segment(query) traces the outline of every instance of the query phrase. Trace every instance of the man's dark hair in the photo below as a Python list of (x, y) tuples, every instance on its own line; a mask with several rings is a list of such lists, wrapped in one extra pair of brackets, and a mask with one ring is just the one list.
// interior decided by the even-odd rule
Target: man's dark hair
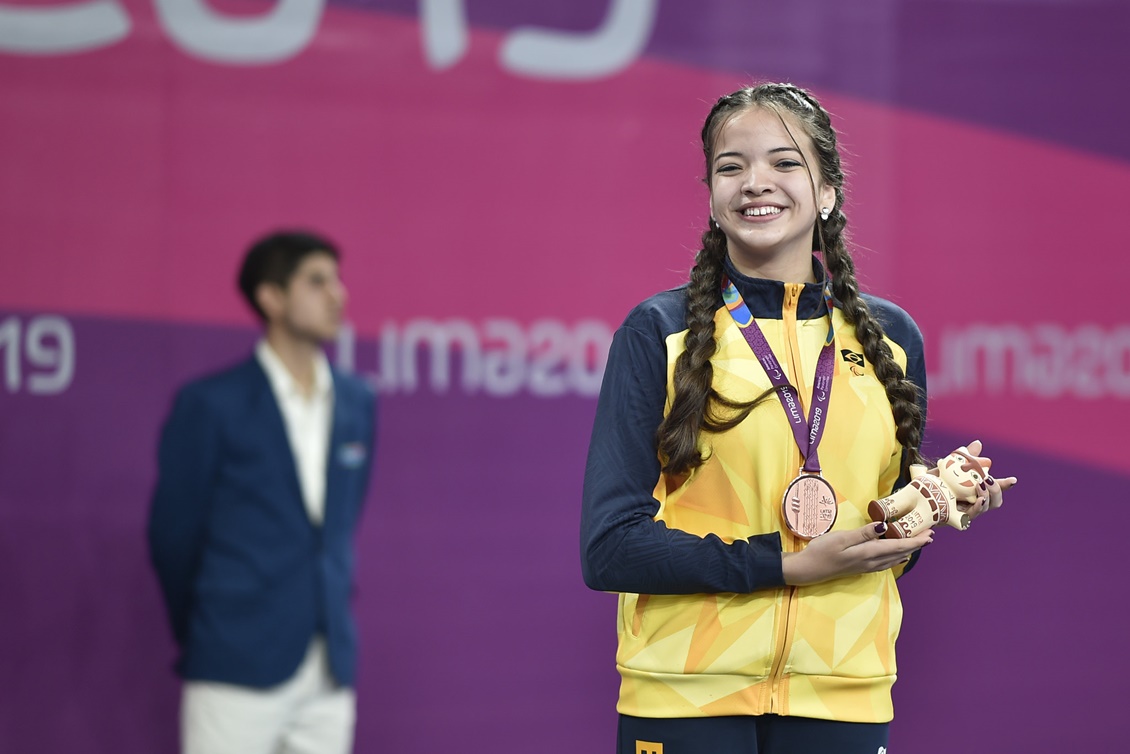
[(340, 253), (335, 244), (325, 237), (306, 231), (276, 231), (256, 241), (246, 253), (238, 277), (238, 286), (247, 302), (262, 320), (266, 322), (266, 315), (255, 299), (255, 291), (262, 283), (272, 283), (285, 290), (302, 261), (312, 253), (327, 254), (336, 260), (340, 260)]

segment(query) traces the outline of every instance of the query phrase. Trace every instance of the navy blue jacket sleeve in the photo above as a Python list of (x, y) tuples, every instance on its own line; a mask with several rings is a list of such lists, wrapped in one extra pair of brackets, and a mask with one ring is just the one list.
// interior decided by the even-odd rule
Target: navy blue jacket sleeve
[[(905, 376), (916, 385), (918, 392), (918, 402), (923, 418), (923, 435), (925, 431), (928, 402), (923, 336), (915, 321), (905, 310), (890, 302), (867, 294), (862, 295), (883, 328), (886, 336), (900, 345), (906, 354), (907, 360)], [(900, 577), (905, 575), (917, 565), (922, 551), (918, 550), (912, 554), (910, 562), (904, 567)], [(899, 489), (909, 483), (909, 472), (904, 472), (896, 482), (894, 489)]]
[(646, 332), (630, 324), (641, 319), (631, 317), (614, 335), (602, 384), (585, 472), (581, 524), (581, 551), (583, 579), (590, 588), (603, 591), (663, 594), (746, 592), (783, 585), (780, 537), (776, 533), (727, 544), (715, 535), (703, 537), (670, 528), (654, 518), (660, 505), (651, 493), (660, 476), (655, 436), (663, 415), (666, 393), (666, 355), (662, 331)]
[(371, 485), (380, 428), (380, 401), (375, 391), (367, 390), (366, 414), (369, 418), (369, 428), (368, 457), (365, 478), (365, 495)]
[(210, 411), (199, 391), (190, 386), (179, 393), (163, 430), (158, 451), (158, 479), (151, 503), (148, 533), (150, 555), (160, 584), (175, 638), (182, 646), (186, 638), (191, 607), (193, 584), (205, 535), (210, 493), (217, 472), (220, 449), (219, 429), (215, 412)]

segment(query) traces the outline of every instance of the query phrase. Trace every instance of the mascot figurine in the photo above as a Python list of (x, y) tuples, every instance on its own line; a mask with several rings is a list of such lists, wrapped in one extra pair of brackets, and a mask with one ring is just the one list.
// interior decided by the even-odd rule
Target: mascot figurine
[(978, 455), (981, 450), (980, 442), (974, 442), (968, 447), (962, 446), (942, 459), (935, 468), (927, 470), (925, 466), (913, 464), (910, 468), (911, 482), (891, 495), (871, 502), (867, 511), (874, 522), (884, 521), (888, 523), (886, 538), (901, 538), (912, 537), (936, 525), (947, 525), (963, 531), (968, 528), (972, 520), (985, 511), (1001, 506), (1003, 490), (1015, 483), (1013, 477), (998, 481), (987, 473), (992, 460)]

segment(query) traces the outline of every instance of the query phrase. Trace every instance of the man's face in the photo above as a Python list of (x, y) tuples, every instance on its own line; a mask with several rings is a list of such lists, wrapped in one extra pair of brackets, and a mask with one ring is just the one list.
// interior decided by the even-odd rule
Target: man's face
[(321, 343), (332, 341), (336, 336), (342, 322), (347, 293), (339, 275), (338, 264), (330, 254), (314, 252), (303, 259), (285, 289), (274, 286), (268, 299), (271, 303), (265, 307), (271, 327), (280, 327), (296, 340)]

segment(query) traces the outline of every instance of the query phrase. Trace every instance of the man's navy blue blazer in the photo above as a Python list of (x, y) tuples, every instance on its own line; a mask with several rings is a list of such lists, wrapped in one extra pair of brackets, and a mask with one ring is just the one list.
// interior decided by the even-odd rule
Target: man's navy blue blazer
[(181, 653), (176, 668), (184, 679), (214, 681), (263, 688), (286, 681), (296, 672), (316, 631), (324, 632), (332, 674), (341, 685), (354, 684), (357, 637), (349, 606), (354, 578), (353, 536), (367, 488), (375, 441), (376, 401), (373, 391), (361, 380), (332, 370), (334, 395), (323, 525), (312, 524), (305, 507), (281, 412), (261, 364), (253, 357), (225, 371), (193, 382), (180, 389), (160, 438), (158, 479), (152, 502), (148, 530), (150, 552)]

